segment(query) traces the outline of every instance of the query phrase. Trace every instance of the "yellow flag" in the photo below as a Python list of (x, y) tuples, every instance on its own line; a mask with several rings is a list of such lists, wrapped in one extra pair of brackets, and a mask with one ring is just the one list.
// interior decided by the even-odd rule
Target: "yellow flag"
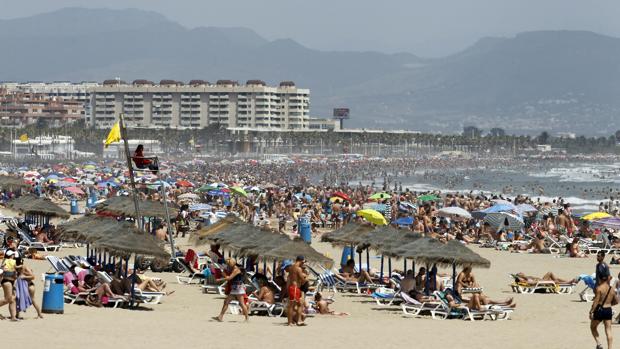
[(19, 138), (20, 141), (23, 142), (27, 142), (29, 139), (27, 134), (22, 134)]
[(120, 126), (119, 122), (116, 122), (110, 131), (106, 139), (104, 147), (106, 148), (112, 143), (119, 142), (121, 139)]

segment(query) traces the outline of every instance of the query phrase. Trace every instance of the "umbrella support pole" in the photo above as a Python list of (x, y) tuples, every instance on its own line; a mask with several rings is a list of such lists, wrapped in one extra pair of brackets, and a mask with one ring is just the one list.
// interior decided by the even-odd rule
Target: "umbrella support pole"
[(367, 248), (366, 251), (366, 260), (367, 268), (367, 272), (370, 273), (370, 262), (369, 258), (370, 258), (369, 248)]
[[(168, 206), (165, 186), (160, 178), (160, 189), (161, 193), (166, 214), (166, 218), (168, 237), (170, 241), (171, 253), (171, 261), (173, 261), (176, 256), (175, 249), (174, 239), (173, 237), (171, 224), (169, 210)], [(159, 169), (159, 164), (158, 157), (155, 157), (155, 161)]]
[(407, 273), (407, 260), (405, 257), (403, 260), (403, 275), (406, 275)]
[(455, 290), (456, 290), (456, 263), (453, 263), (452, 266), (452, 289)]
[(359, 252), (358, 253), (359, 262), (358, 260), (359, 270), (360, 274), (362, 271), (362, 252), (361, 251)]
[(426, 272), (425, 291), (425, 295), (428, 296), (430, 295), (430, 287), (429, 270), (429, 266), (427, 263), (426, 268)]
[(392, 267), (391, 258), (390, 256), (388, 259), (388, 278), (391, 278)]
[(125, 264), (124, 277), (127, 278), (128, 274), (129, 257), (128, 257), (126, 258), (125, 259)]
[[(271, 269), (271, 280), (274, 280), (276, 277), (276, 261), (274, 258), (273, 263), (273, 269)], [(267, 276), (267, 272), (265, 269), (265, 276)]]
[[(137, 267), (137, 255), (134, 255), (134, 266), (132, 276), (132, 281), (131, 285), (132, 285), (131, 291), (130, 308), (134, 308), (135, 292), (135, 287), (137, 275), (136, 273)], [(137, 307), (137, 302), (136, 304), (136, 309)]]
[(383, 282), (384, 276), (384, 255), (381, 255), (380, 268), (380, 278)]

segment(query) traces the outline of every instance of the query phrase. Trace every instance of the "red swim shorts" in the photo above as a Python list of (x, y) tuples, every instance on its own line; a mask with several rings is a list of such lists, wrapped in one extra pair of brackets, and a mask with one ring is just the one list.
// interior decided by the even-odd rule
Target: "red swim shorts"
[(301, 298), (301, 290), (296, 286), (289, 286), (288, 291), (288, 295), (290, 300), (295, 301), (299, 301)]

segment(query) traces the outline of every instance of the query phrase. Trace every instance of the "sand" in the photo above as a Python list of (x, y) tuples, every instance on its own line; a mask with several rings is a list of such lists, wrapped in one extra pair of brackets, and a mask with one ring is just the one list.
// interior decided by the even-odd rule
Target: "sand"
[[(194, 348), (301, 348), (372, 347), (393, 348), (397, 347), (510, 348), (538, 347), (551, 348), (574, 348), (595, 347), (590, 335), (587, 315), (590, 304), (580, 302), (577, 294), (567, 295), (543, 294), (523, 295), (513, 294), (510, 289), (508, 273), (521, 271), (531, 275), (541, 275), (550, 270), (563, 278), (571, 278), (579, 274), (594, 272), (595, 257), (583, 259), (555, 258), (549, 255), (534, 255), (510, 253), (474, 247), (475, 251), (492, 261), (491, 269), (475, 269), (474, 273), (490, 297), (498, 299), (514, 296), (518, 305), (510, 320), (475, 322), (456, 320), (433, 320), (429, 318), (404, 318), (399, 308), (379, 308), (369, 297), (350, 294), (338, 294), (331, 309), (351, 313), (348, 317), (316, 316), (307, 320), (308, 326), (303, 328), (290, 328), (285, 326), (286, 318), (252, 317), (249, 323), (243, 323), (242, 316), (226, 315), (224, 323), (213, 322), (210, 317), (217, 315), (222, 303), (221, 296), (203, 294), (198, 286), (178, 285), (172, 273), (150, 274), (163, 278), (176, 293), (165, 298), (162, 304), (144, 307), (137, 310), (97, 308), (65, 304), (65, 313), (61, 315), (47, 314), (43, 320), (36, 319), (33, 309), (24, 314), (25, 320), (15, 323), (0, 320), (0, 330), (3, 334), (3, 347), (43, 347), (47, 349), (92, 346), (99, 348), (156, 348), (171, 347)], [(49, 270), (48, 261), (26, 261), (38, 275)], [(332, 256), (339, 256), (339, 251), (324, 243), (314, 243), (315, 248)], [(65, 248), (56, 255), (85, 253), (83, 249)], [(42, 280), (37, 280), (37, 297), (41, 300)], [(8, 316), (8, 308), (2, 307), (0, 313)], [(402, 267), (401, 261), (393, 263), (394, 267)], [(612, 273), (616, 274), (619, 270), (612, 266)], [(579, 285), (578, 292), (584, 287)]]

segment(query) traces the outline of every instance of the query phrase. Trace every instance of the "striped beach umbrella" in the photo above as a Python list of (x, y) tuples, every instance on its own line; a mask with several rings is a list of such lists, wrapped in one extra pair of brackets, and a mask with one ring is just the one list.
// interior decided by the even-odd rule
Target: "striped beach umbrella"
[(597, 228), (619, 229), (620, 229), (620, 218), (616, 217), (606, 217), (608, 218), (604, 218), (596, 220), (591, 222), (591, 226)]
[(484, 217), (484, 221), (488, 223), (493, 227), (498, 230), (520, 230), (524, 225), (523, 220), (518, 216), (510, 213), (502, 212), (498, 212), (496, 213), (489, 213)]

